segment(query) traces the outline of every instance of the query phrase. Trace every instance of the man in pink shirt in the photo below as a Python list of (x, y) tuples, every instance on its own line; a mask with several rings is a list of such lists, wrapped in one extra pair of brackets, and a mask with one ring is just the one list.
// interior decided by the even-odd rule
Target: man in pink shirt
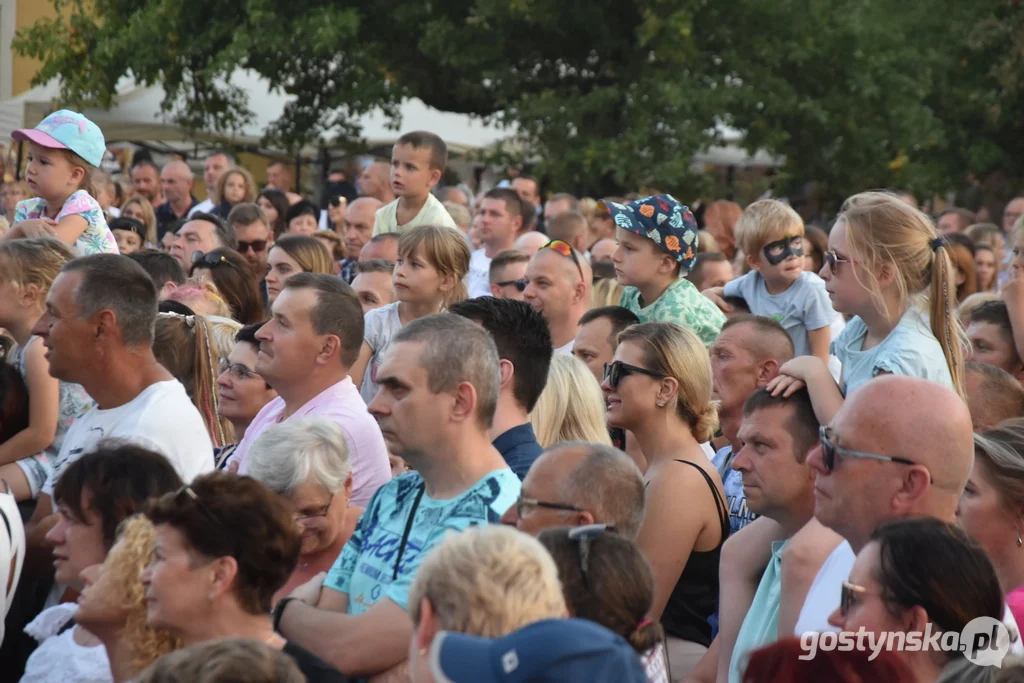
[(302, 273), (290, 278), (273, 304), (272, 317), (257, 333), (260, 349), (255, 369), (279, 394), (255, 416), (231, 459), (232, 464), (237, 463), (239, 474), (246, 474), (246, 457), (251, 445), (268, 426), (299, 416), (317, 416), (335, 421), (345, 433), (354, 480), (351, 503), (364, 507), (378, 488), (392, 478), (385, 442), (378, 426), (348, 374), (351, 364), (357, 359), (363, 340), (363, 315), (360, 302), (351, 287), (339, 278), (328, 275)]

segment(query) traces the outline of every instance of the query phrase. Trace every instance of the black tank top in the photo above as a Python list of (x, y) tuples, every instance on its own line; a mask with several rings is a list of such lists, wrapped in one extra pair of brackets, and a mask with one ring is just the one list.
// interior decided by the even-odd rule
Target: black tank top
[(717, 611), (719, 587), (719, 566), (721, 549), (730, 531), (727, 506), (710, 476), (700, 467), (694, 463), (683, 460), (675, 460), (691, 466), (698, 470), (709, 486), (713, 495), (721, 526), (721, 540), (713, 550), (701, 552), (692, 551), (662, 614), (661, 623), (666, 634), (673, 637), (707, 646), (711, 644), (712, 629), (707, 619)]

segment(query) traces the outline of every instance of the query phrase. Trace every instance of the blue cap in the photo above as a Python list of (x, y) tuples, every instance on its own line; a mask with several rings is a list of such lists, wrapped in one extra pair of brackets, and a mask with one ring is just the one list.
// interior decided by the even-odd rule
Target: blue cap
[(664, 194), (647, 197), (625, 204), (603, 200), (616, 226), (652, 240), (662, 249), (667, 252), (681, 264), (682, 269), (688, 271), (695, 263), (698, 243), (698, 228), (695, 218), (689, 209), (670, 195)]
[(533, 623), (499, 639), (489, 639), (452, 632), (439, 632), (432, 643), (430, 657), (431, 672), (438, 683), (550, 683), (613, 681), (617, 683), (647, 683), (647, 677), (637, 654), (624, 639), (596, 623), (581, 619), (557, 619)]
[(16, 129), (12, 134), (13, 140), (28, 140), (46, 148), (55, 149), (66, 149), (72, 151), (94, 167), (101, 165), (106, 148), (104, 137), (99, 127), (80, 113), (68, 110), (59, 110), (49, 115), (33, 129)]

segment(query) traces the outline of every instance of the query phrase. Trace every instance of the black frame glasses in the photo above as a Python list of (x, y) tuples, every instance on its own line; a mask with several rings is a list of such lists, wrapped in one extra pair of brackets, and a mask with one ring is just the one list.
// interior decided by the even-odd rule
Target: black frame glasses
[(614, 361), (604, 365), (603, 380), (607, 381), (611, 389), (616, 389), (621, 379), (632, 374), (643, 374), (656, 379), (664, 379), (665, 375), (656, 372), (645, 368), (624, 363), (623, 361)]
[(540, 247), (541, 250), (549, 248), (560, 254), (571, 258), (576, 266), (583, 282), (586, 281), (579, 258), (574, 248), (568, 243), (562, 240), (556, 239), (549, 241)]
[(516, 290), (522, 293), (526, 289), (528, 282), (526, 278), (519, 278), (521, 279), (494, 283), (500, 287), (511, 286), (515, 286)]
[(569, 504), (543, 501), (531, 498), (524, 497), (520, 495), (515, 504), (516, 508), (517, 517), (522, 518), (523, 514), (523, 510), (526, 506), (537, 507), (566, 511), (583, 512), (582, 508)]
[(266, 250), (270, 240), (261, 240), (245, 241), (239, 240), (237, 249), (238, 253), (243, 254), (247, 252), (251, 248), (256, 253), (261, 253)]
[(229, 364), (226, 358), (222, 358), (218, 364), (218, 376), (226, 372), (230, 372), (234, 378), (240, 381), (247, 379), (262, 378), (259, 374), (240, 363)]
[(920, 464), (911, 460), (899, 457), (878, 455), (839, 447), (831, 440), (832, 428), (827, 426), (820, 426), (819, 431), (819, 441), (821, 448), (823, 465), (827, 473), (832, 473), (835, 467), (836, 455), (889, 462), (913, 466), (917, 466)]
[(607, 524), (591, 524), (571, 528), (568, 532), (568, 540), (577, 543), (579, 556), (579, 565), (584, 586), (589, 589), (589, 559), (590, 545), (592, 541), (607, 532), (612, 533), (617, 532), (616, 526)]

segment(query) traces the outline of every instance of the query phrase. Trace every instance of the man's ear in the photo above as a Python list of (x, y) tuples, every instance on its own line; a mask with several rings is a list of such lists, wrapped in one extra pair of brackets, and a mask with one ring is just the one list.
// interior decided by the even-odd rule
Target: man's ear
[(514, 366), (511, 361), (504, 359), (500, 359), (499, 363), (500, 375), (500, 383), (499, 388), (502, 390), (514, 382)]

